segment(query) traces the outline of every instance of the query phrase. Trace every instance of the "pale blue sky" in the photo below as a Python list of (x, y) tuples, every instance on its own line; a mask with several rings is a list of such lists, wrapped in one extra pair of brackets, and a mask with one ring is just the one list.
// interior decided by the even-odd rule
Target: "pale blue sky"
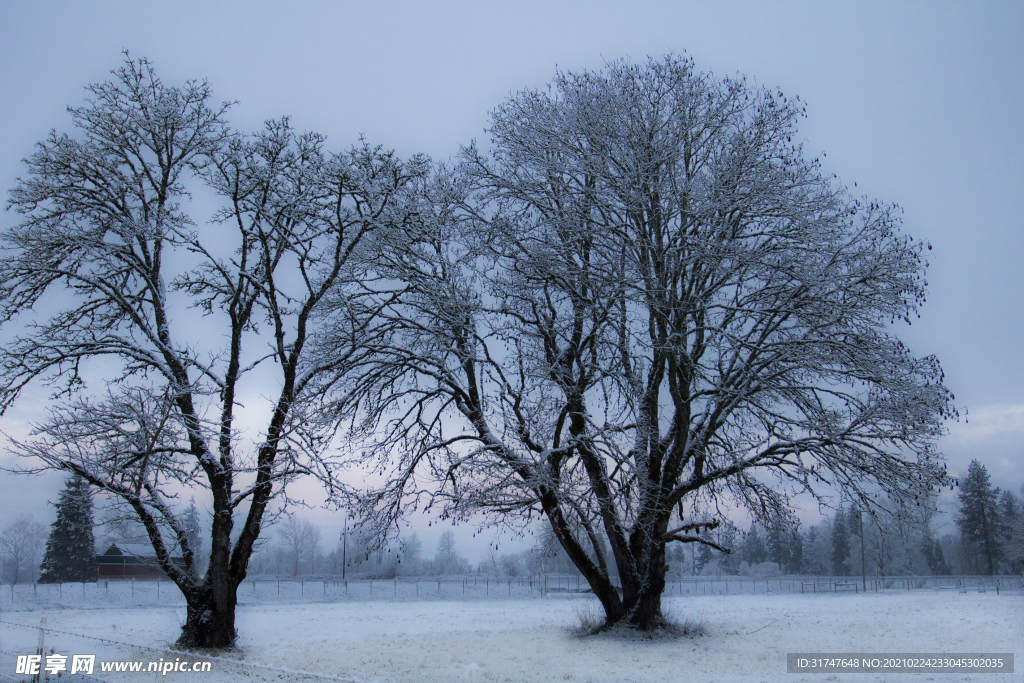
[[(50, 129), (69, 130), (65, 106), (81, 104), (83, 85), (105, 79), (124, 49), (151, 59), (165, 82), (208, 77), (217, 98), (240, 101), (229, 118), (239, 129), (253, 129), (267, 118), (289, 113), (297, 127), (325, 132), (334, 148), (347, 147), (361, 134), (404, 155), (422, 151), (442, 160), (474, 138), (482, 138), (488, 111), (517, 89), (543, 87), (558, 69), (598, 68), (607, 60), (688, 51), (700, 69), (724, 75), (739, 72), (809, 103), (802, 130), (809, 153), (828, 152), (823, 164), (866, 195), (903, 205), (907, 232), (931, 241), (930, 295), (919, 322), (898, 332), (917, 354), (938, 354), (959, 405), (970, 409), (971, 423), (954, 425), (942, 444), (953, 472), (963, 471), (973, 456), (984, 460), (996, 484), (1017, 488), (1024, 479), (1024, 325), (1020, 301), (1024, 292), (1022, 194), (1024, 183), (1024, 3), (765, 2), (467, 2), (463, 3), (325, 2), (22, 2), (0, 1), (0, 189), (8, 190), (21, 170), (19, 162)], [(24, 510), (50, 521), (45, 499), (56, 496), (52, 481), (13, 481), (0, 474), (0, 526)], [(326, 539), (335, 537), (341, 521), (321, 515)], [(0, 422), (0, 429), (17, 429), (18, 411)], [(16, 217), (5, 213), (0, 218), (5, 226)], [(423, 534), (429, 552), (434, 536)]]

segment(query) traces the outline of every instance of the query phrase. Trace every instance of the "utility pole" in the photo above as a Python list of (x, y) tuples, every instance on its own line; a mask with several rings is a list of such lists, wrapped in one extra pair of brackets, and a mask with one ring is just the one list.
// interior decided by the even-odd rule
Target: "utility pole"
[(347, 552), (347, 514), (344, 521), (344, 527), (343, 532), (341, 538), (343, 545), (343, 580), (347, 579), (346, 578)]
[(862, 556), (862, 587), (864, 592), (866, 593), (866, 567), (865, 544), (864, 537), (863, 514), (863, 509), (859, 509), (858, 514), (860, 525), (860, 533)]

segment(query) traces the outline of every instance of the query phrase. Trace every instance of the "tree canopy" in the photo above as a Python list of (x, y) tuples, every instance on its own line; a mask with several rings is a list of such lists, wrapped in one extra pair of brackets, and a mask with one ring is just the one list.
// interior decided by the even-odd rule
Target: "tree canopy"
[[(32, 437), (16, 445), (29, 470), (58, 469), (73, 473), (132, 509), (144, 526), (162, 570), (179, 586), (189, 605), (181, 645), (225, 648), (233, 644), (235, 598), (269, 507), (297, 476), (314, 475), (331, 487), (330, 430), (309, 417), (326, 371), (334, 372), (345, 354), (310, 359), (306, 342), (318, 333), (315, 310), (358, 275), (353, 265), (364, 240), (400, 218), (399, 191), (425, 169), (422, 159), (405, 163), (387, 151), (362, 143), (340, 153), (327, 150), (323, 136), (295, 131), (287, 119), (269, 120), (263, 130), (248, 136), (229, 129), (226, 104), (213, 105), (208, 83), (193, 80), (177, 87), (161, 82), (149, 61), (127, 58), (110, 80), (89, 86), (87, 104), (71, 109), (73, 134), (51, 133), (25, 161), (26, 174), (10, 192), (9, 205), (22, 221), (0, 234), (0, 320), (17, 331), (0, 352), (0, 411), (9, 408), (29, 384), (40, 383), (55, 388), (50, 418), (35, 426)], [(190, 487), (205, 487), (211, 502), (210, 551), (204, 576), (198, 575), (196, 536), (176, 499)], [(255, 438), (242, 438), (235, 421), (247, 391), (266, 398), (264, 427)], [(201, 227), (193, 213), (193, 192), (205, 186), (221, 203)], [(181, 549), (184, 568), (169, 560), (175, 546)], [(98, 374), (105, 390), (87, 386)], [(331, 328), (339, 334), (344, 322), (336, 316)], [(36, 310), (53, 313), (33, 319)]]
[(697, 72), (689, 59), (671, 56), (638, 64), (617, 60), (598, 72), (558, 73), (549, 88), (515, 94), (491, 114), (489, 153), (470, 145), (452, 170), (441, 169), (422, 190), (421, 210), (398, 243), (379, 244), (360, 304), (374, 316), (333, 408), (362, 428), (356, 459), (389, 472), (386, 485), (353, 495), (365, 516), (382, 529), (413, 508), (439, 506), (442, 516), (461, 518), (484, 510), (499, 519), (544, 517), (605, 608), (609, 625), (624, 620), (643, 629), (659, 625), (667, 542), (717, 544), (705, 531), (724, 521), (724, 506), (743, 507), (758, 517), (783, 517), (794, 492), (823, 496), (838, 486), (867, 508), (879, 489), (896, 503), (909, 503), (946, 479), (935, 441), (954, 409), (937, 359), (916, 357), (891, 332), (890, 323), (913, 319), (925, 297), (925, 244), (901, 232), (899, 207), (859, 197), (808, 158), (799, 143), (797, 121), (805, 114), (800, 101), (746, 81)]

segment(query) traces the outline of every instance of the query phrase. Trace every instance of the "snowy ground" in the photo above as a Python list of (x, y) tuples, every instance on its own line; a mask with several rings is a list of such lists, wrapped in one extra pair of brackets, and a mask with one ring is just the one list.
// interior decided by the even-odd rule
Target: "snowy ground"
[[(705, 636), (653, 641), (628, 640), (608, 635), (580, 639), (571, 633), (582, 612), (599, 610), (593, 598), (552, 598), (531, 600), (354, 602), (241, 606), (238, 612), (240, 651), (230, 657), (271, 669), (300, 670), (362, 683), (380, 682), (539, 681), (611, 682), (718, 681), (905, 681), (1024, 680), (1024, 596), (914, 590), (908, 593), (667, 597), (664, 608), (678, 621), (702, 622)], [(1016, 653), (1016, 674), (844, 674), (786, 674), (786, 652), (981, 653)], [(184, 617), (183, 608), (72, 609), (1, 613), (0, 620), (36, 626), (45, 615), (47, 628), (161, 648), (172, 642)], [(61, 653), (97, 653), (101, 659), (155, 660), (176, 655), (103, 644), (49, 631), (45, 648)], [(312, 681), (316, 678), (237, 666), (214, 660), (212, 674), (169, 675), (162, 680), (218, 682), (228, 680)], [(0, 675), (13, 675), (13, 654), (34, 651), (38, 631), (0, 624)], [(98, 674), (81, 680), (159, 680), (151, 674)]]

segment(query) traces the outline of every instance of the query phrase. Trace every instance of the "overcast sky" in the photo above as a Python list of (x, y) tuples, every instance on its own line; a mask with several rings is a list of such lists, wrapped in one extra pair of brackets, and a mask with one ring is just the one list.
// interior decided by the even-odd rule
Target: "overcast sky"
[[(65, 106), (82, 104), (83, 85), (106, 79), (127, 48), (134, 57), (149, 57), (166, 84), (207, 77), (218, 100), (238, 100), (229, 118), (237, 129), (253, 130), (267, 118), (290, 114), (296, 127), (324, 132), (334, 150), (349, 146), (361, 135), (404, 156), (420, 151), (444, 160), (474, 138), (483, 138), (489, 111), (517, 89), (543, 87), (557, 70), (599, 69), (608, 60), (687, 51), (699, 69), (722, 75), (740, 73), (808, 103), (801, 131), (809, 154), (827, 153), (825, 168), (869, 197), (901, 204), (907, 233), (932, 242), (929, 299), (915, 325), (896, 330), (917, 355), (938, 355), (958, 406), (969, 411), (969, 423), (952, 424), (941, 444), (954, 474), (964, 471), (972, 457), (984, 461), (996, 485), (1017, 489), (1024, 480), (1024, 320), (1022, 316), (1024, 233), (1021, 202), (1024, 181), (1024, 3), (762, 2), (468, 2), (464, 3), (312, 2), (0, 2), (0, 189), (10, 190), (31, 147), (52, 129), (71, 132)], [(51, 522), (47, 499), (55, 499), (54, 479), (27, 481), (0, 474), (0, 526), (24, 511)], [(340, 519), (310, 512), (326, 527), (325, 539), (335, 538)], [(8, 432), (34, 407), (26, 405), (0, 422)], [(424, 550), (431, 554), (435, 536), (427, 533)], [(2, 212), (0, 224), (9, 225), (17, 216)], [(466, 546), (473, 558), (483, 548)]]

